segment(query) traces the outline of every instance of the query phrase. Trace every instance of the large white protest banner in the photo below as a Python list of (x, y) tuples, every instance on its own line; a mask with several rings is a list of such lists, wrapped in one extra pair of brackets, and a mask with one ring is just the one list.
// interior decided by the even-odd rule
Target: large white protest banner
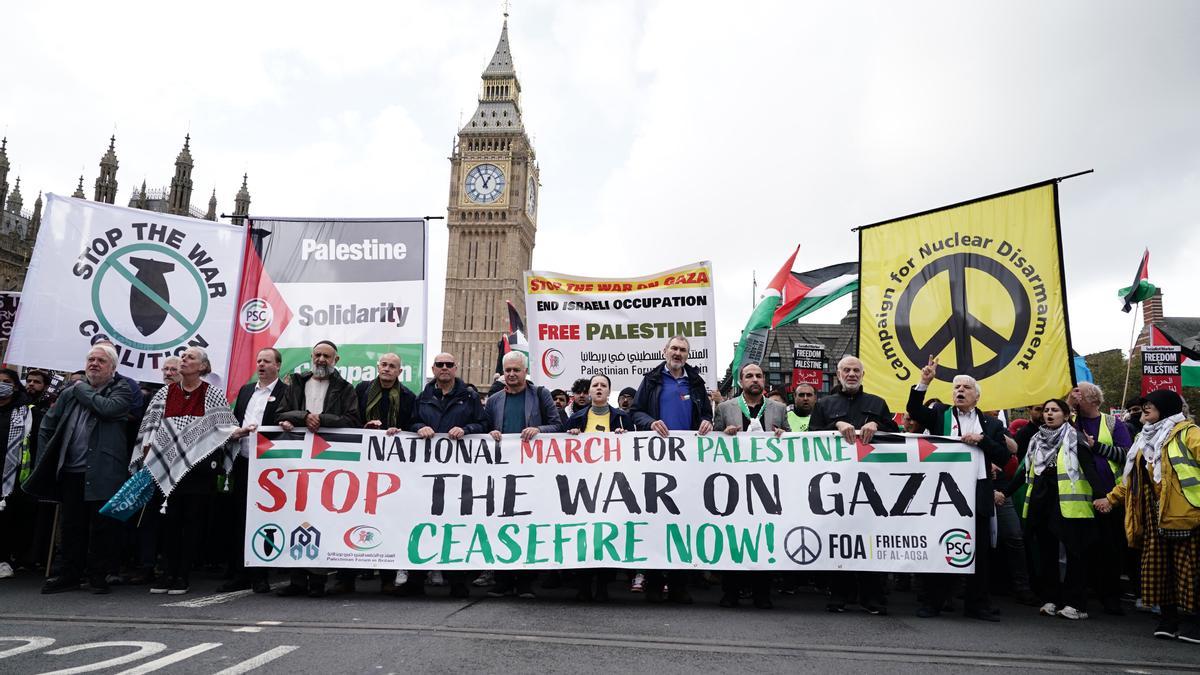
[(981, 454), (956, 440), (899, 435), (877, 436), (870, 445), (848, 445), (836, 433), (698, 435), (690, 431), (661, 437), (653, 433), (540, 434), (526, 443), (517, 435), (419, 439), (415, 434), (349, 429), (286, 432), (264, 427), (257, 435), (249, 472), (244, 561), (251, 566), (470, 570), (609, 567), (645, 569), (858, 570), (910, 572), (969, 572), (974, 568), (974, 489), (982, 467)]
[(118, 351), (120, 373), (142, 381), (159, 382), (161, 361), (193, 345), (206, 348), (216, 375), (224, 381), (236, 308), (244, 229), (236, 226), (52, 195), (48, 195), (43, 218), (29, 266), (7, 356), (11, 363), (70, 371), (82, 368), (88, 348), (98, 340), (110, 340)]
[(709, 389), (715, 389), (719, 375), (716, 369), (716, 333), (712, 265), (706, 261), (638, 278), (590, 278), (552, 272), (526, 271), (524, 275), (531, 375), (540, 385), (568, 390), (576, 379), (602, 374), (609, 376), (613, 391), (640, 385), (643, 374), (663, 361), (663, 349), (668, 338), (680, 334), (689, 340), (689, 364), (699, 368)]

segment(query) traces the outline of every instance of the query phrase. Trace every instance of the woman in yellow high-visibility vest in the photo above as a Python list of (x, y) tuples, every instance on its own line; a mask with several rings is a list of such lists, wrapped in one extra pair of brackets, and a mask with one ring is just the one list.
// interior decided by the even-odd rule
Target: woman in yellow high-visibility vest
[[(1044, 615), (1077, 620), (1089, 618), (1086, 611), (1088, 574), (1086, 550), (1095, 535), (1092, 484), (1097, 480), (1093, 458), (1087, 439), (1068, 423), (1070, 411), (1066, 401), (1051, 398), (1043, 404), (1043, 424), (1030, 441), (1024, 467), (1017, 470), (1004, 495), (1010, 496), (1025, 483), (1029, 484), (1024, 510), (1026, 542), (1036, 551), (1038, 577), (1037, 590), (1043, 603), (1038, 611)], [(1060, 584), (1059, 561), (1060, 543), (1066, 551), (1066, 573)]]
[[(1161, 619), (1153, 634), (1162, 639), (1175, 639), (1200, 644), (1200, 624), (1195, 620), (1200, 604), (1197, 587), (1200, 552), (1200, 428), (1183, 413), (1183, 402), (1177, 393), (1159, 389), (1146, 395), (1142, 410), (1143, 427), (1128, 454), (1122, 480), (1106, 497), (1095, 501), (1096, 510), (1107, 512), (1115, 505), (1125, 504), (1125, 525), (1129, 546), (1141, 549), (1141, 594), (1144, 605), (1160, 605)], [(1180, 626), (1180, 611), (1191, 614), (1190, 625)]]

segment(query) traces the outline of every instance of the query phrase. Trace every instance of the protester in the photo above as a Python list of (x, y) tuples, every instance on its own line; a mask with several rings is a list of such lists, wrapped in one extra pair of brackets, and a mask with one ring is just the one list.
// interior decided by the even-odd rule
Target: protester
[(27, 371), (25, 377), (26, 382), (25, 387), (26, 394), (30, 403), (36, 405), (40, 403), (45, 397), (48, 385), (48, 375), (43, 371), (34, 369)]
[[(712, 430), (712, 409), (705, 382), (698, 369), (687, 364), (689, 344), (684, 336), (674, 336), (669, 339), (663, 349), (664, 361), (644, 374), (633, 403), (631, 413), (635, 425), (641, 430), (652, 430), (665, 437), (673, 430), (696, 430), (702, 436)], [(686, 586), (686, 570), (673, 570), (665, 575), (669, 585), (668, 600), (682, 604), (691, 604), (693, 600)], [(647, 601), (660, 603), (663, 599), (663, 572), (650, 570), (645, 577)]]
[(590, 397), (589, 392), (590, 382), (590, 378), (579, 378), (574, 381), (572, 385), (569, 404), (564, 410), (564, 419), (568, 418), (578, 410), (587, 408), (590, 404)]
[[(565, 423), (565, 432), (570, 434), (610, 432), (620, 434), (635, 428), (631, 417), (624, 410), (610, 405), (611, 380), (605, 374), (599, 374), (592, 377), (589, 389), (590, 397), (590, 407), (578, 410)], [(582, 602), (607, 602), (609, 598), (608, 586), (614, 575), (614, 570), (589, 568), (576, 571), (577, 592), (575, 599)]]
[[(957, 437), (964, 443), (979, 449), (984, 459), (984, 474), (977, 477), (974, 502), (975, 522), (972, 537), (974, 542), (990, 542), (994, 494), (992, 483), (986, 469), (988, 465), (1003, 466), (1010, 455), (1003, 422), (978, 410), (977, 405), (982, 392), (978, 382), (969, 375), (956, 375), (952, 381), (952, 406), (939, 404), (926, 408), (924, 396), (937, 373), (938, 360), (930, 355), (927, 365), (922, 368), (920, 382), (911, 389), (906, 409), (908, 415), (935, 436)], [(974, 570), (967, 579), (964, 600), (964, 616), (987, 621), (999, 620), (990, 606), (988, 595), (989, 545), (979, 544), (975, 546)], [(916, 616), (923, 618), (935, 617), (942, 611), (953, 583), (952, 575), (923, 575), (924, 586)], [(1028, 576), (1025, 572), (1023, 546), (1017, 545), (1009, 556), (1010, 564), (1018, 560), (1020, 565), (1011, 570), (1016, 591), (1029, 593)], [(1018, 523), (1009, 503), (1010, 524), (1018, 544), (1021, 540)]]
[[(1025, 461), (1027, 471), (1018, 471), (1002, 495), (1008, 498), (1025, 483), (1029, 485), (1024, 506), (1027, 545), (1032, 545), (1037, 553), (1038, 569), (1038, 592), (1042, 599), (1041, 614), (1075, 620), (1088, 619), (1086, 590), (1088, 561), (1086, 552), (1095, 535), (1092, 485), (1098, 481), (1093, 456), (1086, 437), (1081, 437), (1068, 422), (1069, 406), (1062, 399), (1050, 399), (1043, 403), (1043, 424), (1031, 440)], [(1066, 552), (1066, 571), (1060, 582), (1060, 543)]]
[[(1085, 437), (1093, 452), (1097, 481), (1091, 485), (1096, 495), (1107, 495), (1115, 486), (1126, 462), (1126, 453), (1134, 441), (1123, 421), (1101, 411), (1104, 401), (1104, 393), (1100, 387), (1092, 383), (1082, 382), (1070, 393), (1070, 401), (1076, 412), (1075, 429)], [(1116, 615), (1125, 614), (1120, 604), (1121, 590), (1121, 564), (1126, 545), (1122, 513), (1119, 509), (1112, 513), (1100, 513), (1095, 516), (1097, 535), (1087, 553), (1092, 586), (1099, 597), (1105, 613)]]
[(156, 393), (143, 418), (130, 468), (132, 473), (149, 466), (156, 481), (168, 496), (164, 503), (165, 574), (151, 585), (150, 593), (178, 595), (190, 591), (190, 574), (199, 546), (218, 475), (232, 465), (232, 457), (225, 444), (238, 425), (228, 406), (225, 391), (202, 380), (212, 369), (206, 350), (194, 346), (186, 349), (180, 357), (179, 380), (164, 387)]
[(816, 389), (810, 384), (800, 382), (793, 391), (793, 408), (788, 411), (788, 424), (791, 431), (796, 432), (808, 432), (812, 413), (817, 401)]
[(180, 356), (171, 356), (163, 360), (160, 368), (162, 375), (163, 384), (166, 385), (180, 381), (179, 369), (181, 361)]
[[(417, 398), (415, 414), (409, 430), (417, 433), (420, 438), (427, 439), (438, 433), (443, 433), (456, 440), (467, 434), (481, 434), (488, 428), (486, 414), (477, 396), (457, 375), (457, 362), (452, 354), (442, 353), (435, 356), (432, 364), (433, 378), (425, 387)], [(425, 595), (424, 586), (426, 574), (422, 571), (411, 571), (405, 583), (398, 587), (397, 594), (407, 596)], [(455, 598), (468, 598), (470, 593), (464, 572), (448, 572), (444, 575), (450, 580), (450, 597)]]
[(1030, 441), (1038, 432), (1043, 423), (1043, 408), (1042, 404), (1035, 404), (1028, 407), (1029, 423), (1019, 429), (1015, 435), (1015, 440), (1018, 446), (1017, 461), (1022, 461), (1025, 459)]
[(1126, 425), (1131, 435), (1136, 436), (1141, 430), (1143, 425), (1142, 420), (1142, 407), (1145, 401), (1144, 397), (1138, 396), (1125, 401), (1125, 413), (1122, 420)]
[(771, 400), (784, 406), (786, 412), (787, 398), (787, 391), (781, 388), (771, 389), (767, 397)]
[[(1141, 596), (1143, 604), (1160, 606), (1161, 619), (1153, 634), (1164, 639), (1174, 638), (1200, 645), (1200, 589), (1200, 468), (1196, 465), (1200, 454), (1200, 429), (1183, 413), (1183, 401), (1176, 393), (1158, 389), (1147, 394), (1142, 403), (1142, 429), (1129, 451), (1120, 482), (1103, 498), (1096, 500), (1095, 507), (1103, 513), (1110, 513), (1115, 506), (1125, 506), (1124, 526), (1130, 546), (1141, 549)], [(1188, 625), (1181, 626), (1182, 615), (1191, 616)]]
[(565, 391), (561, 389), (553, 389), (551, 394), (556, 406), (561, 411), (567, 407), (569, 397)]
[(224, 592), (251, 589), (256, 593), (267, 593), (270, 589), (267, 567), (246, 567), (244, 563), (246, 555), (244, 543), (247, 518), (248, 466), (253, 447), (254, 432), (261, 426), (274, 426), (278, 424), (277, 412), (283, 400), (287, 386), (278, 378), (283, 356), (276, 348), (266, 348), (259, 351), (256, 357), (256, 381), (247, 383), (239, 389), (233, 409), (239, 428), (230, 436), (231, 441), (236, 441), (238, 450), (228, 482), (231, 486), (237, 525), (230, 558), (230, 567), (234, 577), (218, 589)]
[(0, 451), (0, 580), (14, 575), (14, 565), (21, 568), (28, 560), (32, 539), (36, 502), (24, 492), (16, 488), (22, 473), (26, 473), (30, 464), (29, 438), (34, 429), (32, 409), (26, 390), (20, 387), (18, 372), (3, 367), (0, 371), (0, 439), (4, 444)]
[[(877, 431), (896, 432), (898, 428), (886, 403), (882, 398), (862, 391), (864, 369), (861, 361), (853, 356), (845, 356), (837, 364), (837, 385), (831, 393), (821, 398), (814, 407), (809, 422), (809, 431), (838, 431), (847, 444), (854, 447), (857, 437), (864, 443), (869, 443)], [(831, 574), (831, 595), (826, 611), (844, 613), (846, 604), (856, 600), (869, 614), (878, 615), (887, 614), (884, 593), (885, 574), (872, 572), (836, 572)]]
[[(353, 428), (361, 426), (358, 402), (354, 389), (334, 367), (339, 359), (337, 345), (330, 340), (320, 340), (311, 350), (311, 367), (309, 372), (294, 374), (284, 393), (283, 404), (277, 408), (278, 425), (287, 432), (301, 425), (313, 434), (323, 428)], [(312, 597), (325, 596), (326, 574), (322, 571), (297, 568), (292, 571), (289, 585), (279, 591), (279, 595), (287, 597), (306, 594)]]
[[(530, 384), (527, 379), (528, 373), (526, 357), (522, 352), (507, 352), (502, 359), (504, 389), (490, 397), (485, 407), (493, 439), (500, 441), (503, 434), (520, 434), (521, 441), (529, 441), (540, 433), (555, 433), (561, 431), (562, 425), (557, 408), (549, 391), (543, 387)], [(495, 571), (495, 585), (488, 593), (488, 597), (501, 597), (515, 593), (519, 598), (530, 599), (536, 598), (533, 588), (536, 571)]]
[(619, 392), (617, 403), (618, 408), (628, 413), (632, 410), (632, 406), (637, 394), (637, 390), (632, 387), (625, 387)]
[(114, 563), (117, 521), (99, 514), (99, 510), (128, 478), (127, 463), (129, 444), (125, 422), (133, 395), (127, 382), (115, 377), (118, 354), (110, 345), (95, 345), (89, 350), (83, 379), (62, 392), (55, 404), (47, 413), (39, 430), (38, 455), (28, 479), (22, 484), (23, 489), (37, 498), (61, 502), (62, 565), (60, 574), (47, 580), (42, 589), (42, 593), (55, 593), (79, 589), (85, 575), (93, 593), (108, 593), (110, 589), (105, 577)]
[[(790, 430), (788, 420), (788, 411), (783, 403), (764, 397), (765, 375), (757, 363), (744, 363), (739, 372), (740, 396), (723, 402), (716, 408), (713, 419), (713, 426), (729, 435), (735, 435), (740, 432), (770, 432), (777, 437)], [(756, 608), (769, 609), (774, 606), (770, 598), (771, 573), (728, 570), (722, 573), (722, 596), (719, 602), (720, 606), (730, 608), (738, 606), (741, 589), (749, 587), (752, 593), (753, 603)]]

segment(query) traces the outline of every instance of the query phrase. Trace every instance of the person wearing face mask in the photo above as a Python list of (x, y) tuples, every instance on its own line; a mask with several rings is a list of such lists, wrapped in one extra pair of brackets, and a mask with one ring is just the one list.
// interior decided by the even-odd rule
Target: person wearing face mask
[[(1147, 393), (1142, 404), (1142, 429), (1128, 452), (1121, 480), (1105, 497), (1094, 501), (1096, 509), (1106, 514), (1116, 506), (1125, 505), (1124, 523), (1129, 545), (1141, 549), (1141, 594), (1143, 604), (1160, 606), (1161, 620), (1152, 635), (1164, 639), (1175, 639), (1200, 645), (1200, 599), (1198, 590), (1200, 557), (1200, 428), (1183, 413), (1183, 400), (1174, 392), (1159, 390)], [(1181, 626), (1181, 616), (1185, 611), (1192, 617), (1188, 625)]]
[[(590, 405), (575, 412), (564, 424), (565, 433), (576, 435), (583, 433), (597, 433), (610, 432), (620, 434), (635, 428), (629, 413), (610, 404), (611, 381), (607, 375), (599, 374), (592, 377), (589, 385)], [(609, 600), (608, 586), (614, 575), (613, 569), (590, 569), (576, 569), (577, 592), (575, 598), (581, 602), (605, 602)]]
[(223, 390), (204, 381), (204, 376), (211, 372), (211, 363), (205, 349), (193, 346), (186, 349), (180, 357), (180, 380), (163, 387), (154, 395), (143, 418), (129, 469), (133, 474), (146, 466), (164, 495), (162, 528), (166, 568), (164, 575), (151, 584), (150, 593), (178, 595), (190, 592), (190, 571), (198, 551), (218, 475), (232, 468), (236, 448), (225, 443), (238, 428), (237, 421), (229, 407)]
[[(952, 378), (952, 405), (937, 403), (928, 406), (923, 398), (937, 373), (938, 360), (930, 355), (927, 365), (922, 368), (920, 382), (911, 389), (906, 408), (907, 414), (934, 436), (958, 437), (964, 443), (978, 448), (983, 455), (983, 474), (977, 477), (975, 493), (975, 525), (973, 537), (975, 542), (990, 542), (991, 516), (996, 512), (993, 505), (994, 493), (986, 468), (990, 465), (1002, 466), (1008, 461), (1009, 453), (1003, 422), (978, 410), (981, 387), (972, 376), (961, 374)], [(964, 616), (987, 621), (999, 620), (991, 608), (988, 593), (989, 546), (978, 545), (976, 551), (974, 571), (967, 580), (964, 608)], [(1012, 547), (1007, 546), (1014, 585), (1019, 595), (1030, 593), (1024, 551), (1016, 515), (1011, 503), (1001, 499), (1002, 515), (1011, 524), (1012, 536), (1004, 539), (1017, 539)], [(937, 616), (944, 605), (953, 582), (948, 575), (924, 575), (924, 587), (917, 615), (923, 619)]]
[[(1086, 619), (1088, 564), (1086, 550), (1096, 535), (1092, 485), (1099, 482), (1087, 437), (1080, 435), (1069, 422), (1069, 407), (1063, 399), (1051, 399), (1043, 402), (1043, 424), (1030, 442), (1023, 469), (1019, 469), (1003, 493), (1008, 498), (1025, 483), (1029, 488), (1024, 507), (1026, 542), (1037, 550), (1039, 593), (1043, 602), (1038, 612), (1046, 616), (1058, 616), (1072, 620)], [(1066, 550), (1066, 574), (1060, 583), (1059, 544)]]
[(30, 464), (29, 438), (33, 427), (33, 418), (26, 392), (19, 385), (18, 373), (4, 367), (0, 372), (0, 443), (4, 443), (0, 450), (0, 579), (13, 576), (13, 564), (22, 562), (30, 550), (32, 535), (31, 527), (36, 505), (28, 496), (16, 488), (22, 473), (27, 474)]

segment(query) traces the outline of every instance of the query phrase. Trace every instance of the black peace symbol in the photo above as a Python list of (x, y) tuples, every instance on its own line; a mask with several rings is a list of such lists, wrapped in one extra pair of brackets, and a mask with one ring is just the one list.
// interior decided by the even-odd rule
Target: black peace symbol
[[(938, 364), (936, 378), (950, 383), (955, 375), (966, 374), (980, 380), (1000, 372), (1019, 354), (1031, 320), (1030, 302), (1027, 292), (1015, 274), (994, 259), (976, 254), (960, 253), (938, 258), (920, 270), (898, 299), (895, 322), (898, 342), (911, 363), (925, 364), (930, 356), (938, 356), (953, 342), (957, 368)], [(1006, 291), (1014, 310), (1014, 324), (1010, 335), (1003, 336), (970, 313), (967, 300), (966, 272), (968, 268), (983, 272), (995, 279)], [(923, 345), (918, 345), (913, 337), (911, 321), (912, 306), (919, 293), (925, 286), (943, 273), (948, 276), (951, 302), (951, 314), (947, 321), (935, 331)], [(994, 352), (994, 357), (976, 364), (971, 343), (972, 338)], [(989, 297), (988, 303), (998, 299)]]
[(801, 565), (807, 565), (817, 560), (821, 551), (821, 543), (819, 534), (813, 529), (805, 526), (799, 526), (790, 530), (785, 537), (784, 548), (786, 554), (792, 561)]

